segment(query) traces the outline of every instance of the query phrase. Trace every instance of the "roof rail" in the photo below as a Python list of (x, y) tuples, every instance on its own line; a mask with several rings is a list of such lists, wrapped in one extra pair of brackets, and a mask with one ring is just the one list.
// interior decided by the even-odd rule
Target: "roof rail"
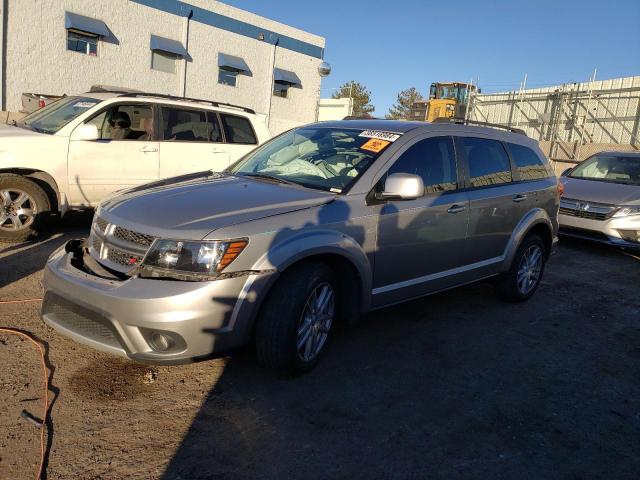
[(245, 107), (227, 103), (195, 98), (183, 97), (165, 94), (161, 94), (141, 92), (126, 92), (117, 96), (122, 97), (154, 97), (177, 101), (184, 101), (208, 104), (215, 107), (225, 107), (238, 109), (251, 114), (256, 114), (255, 110)]
[(464, 118), (452, 117), (442, 117), (434, 119), (432, 123), (445, 123), (465, 125), (478, 126), (501, 129), (520, 134), (527, 136), (526, 132), (519, 128), (498, 124), (486, 122), (470, 120), (465, 120)]
[(142, 91), (133, 88), (123, 87), (108, 85), (98, 84), (100, 85), (92, 85), (90, 88), (89, 93), (121, 93), (119, 94), (126, 93), (142, 93)]

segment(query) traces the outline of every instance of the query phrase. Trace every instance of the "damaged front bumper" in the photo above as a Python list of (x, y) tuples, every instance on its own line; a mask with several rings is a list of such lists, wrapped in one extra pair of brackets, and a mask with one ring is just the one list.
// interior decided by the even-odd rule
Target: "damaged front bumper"
[(66, 336), (91, 347), (139, 361), (152, 364), (182, 363), (222, 353), (245, 344), (250, 338), (252, 324), (257, 314), (262, 293), (274, 279), (274, 272), (250, 272), (245, 275), (227, 277), (211, 281), (195, 282), (141, 278), (137, 276), (127, 277), (116, 277), (92, 262), (83, 243), (78, 241), (72, 241), (53, 253), (46, 264), (43, 283), (45, 292), (41, 317), (49, 325)]

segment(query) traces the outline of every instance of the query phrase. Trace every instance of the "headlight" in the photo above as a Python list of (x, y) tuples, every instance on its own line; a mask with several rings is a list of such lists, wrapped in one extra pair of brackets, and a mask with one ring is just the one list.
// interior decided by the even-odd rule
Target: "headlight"
[(623, 206), (612, 216), (615, 217), (623, 217), (635, 215), (640, 215), (640, 206)]
[(155, 278), (172, 278), (189, 281), (200, 281), (209, 279), (222, 271), (239, 256), (248, 243), (247, 239), (241, 239), (226, 241), (190, 241), (164, 240), (156, 239), (142, 261), (140, 268), (140, 276)]

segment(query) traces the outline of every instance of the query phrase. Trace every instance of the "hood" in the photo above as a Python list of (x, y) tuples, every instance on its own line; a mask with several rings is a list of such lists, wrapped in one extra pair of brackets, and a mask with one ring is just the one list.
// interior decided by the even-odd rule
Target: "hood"
[(319, 205), (330, 202), (335, 198), (335, 194), (306, 188), (234, 176), (207, 171), (163, 180), (128, 190), (106, 200), (100, 205), (98, 214), (109, 222), (139, 232), (165, 238), (186, 239), (199, 239), (220, 228)]
[(605, 204), (620, 205), (640, 204), (640, 186), (600, 181), (588, 180), (566, 177), (561, 177), (561, 181), (565, 187), (564, 197), (571, 199), (582, 200)]
[(0, 142), (5, 139), (9, 139), (14, 140), (20, 138), (31, 140), (35, 138), (45, 137), (50, 137), (50, 135), (45, 134), (38, 132), (25, 128), (21, 128), (16, 126), (4, 124), (0, 124)]

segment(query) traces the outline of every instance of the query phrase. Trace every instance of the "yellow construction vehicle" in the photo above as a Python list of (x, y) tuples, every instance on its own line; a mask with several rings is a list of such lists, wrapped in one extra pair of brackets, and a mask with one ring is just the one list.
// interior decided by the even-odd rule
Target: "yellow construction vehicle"
[(466, 110), (469, 99), (469, 95), (476, 92), (476, 86), (471, 84), (456, 82), (438, 83), (431, 83), (425, 120), (431, 122), (438, 118), (449, 118), (451, 117), (464, 118), (466, 114)]

